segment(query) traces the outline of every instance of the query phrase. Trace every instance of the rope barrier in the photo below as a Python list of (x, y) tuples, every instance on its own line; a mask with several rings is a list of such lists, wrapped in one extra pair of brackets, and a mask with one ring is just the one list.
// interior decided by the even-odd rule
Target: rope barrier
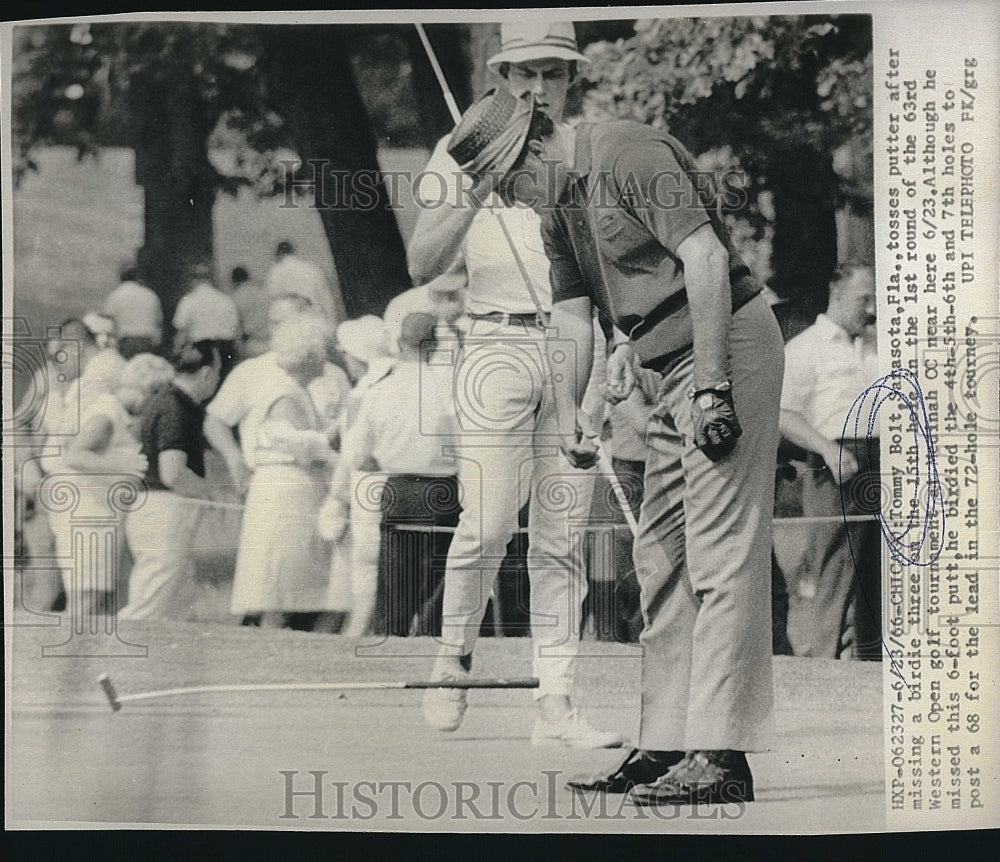
[[(776, 525), (786, 525), (875, 523), (879, 520), (873, 515), (834, 516), (810, 516), (774, 518), (772, 523)], [(412, 532), (433, 533), (454, 532), (456, 528), (447, 526), (439, 526), (423, 524), (408, 524), (404, 522), (392, 525), (396, 530)], [(235, 511), (243, 511), (244, 504), (195, 498), (190, 499), (201, 507)], [(627, 524), (598, 524), (591, 525), (593, 529), (623, 527), (629, 527)], [(525, 536), (529, 530), (525, 527), (519, 527), (515, 532)]]

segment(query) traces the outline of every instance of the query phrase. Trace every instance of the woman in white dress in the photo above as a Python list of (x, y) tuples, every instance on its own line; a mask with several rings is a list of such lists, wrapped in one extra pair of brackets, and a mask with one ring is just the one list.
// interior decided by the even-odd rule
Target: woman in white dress
[(325, 608), (329, 575), (328, 555), (316, 531), (317, 514), (326, 492), (332, 451), (306, 387), (323, 373), (330, 327), (321, 317), (303, 314), (283, 321), (272, 334), (272, 348), (278, 364), (290, 377), (285, 387), (270, 387), (262, 394), (267, 402), (260, 405), (264, 418), (257, 431), (253, 460), (256, 465), (245, 505), (230, 612), (238, 616), (260, 615), (260, 625), (308, 628), (308, 621), (299, 615), (314, 616)]

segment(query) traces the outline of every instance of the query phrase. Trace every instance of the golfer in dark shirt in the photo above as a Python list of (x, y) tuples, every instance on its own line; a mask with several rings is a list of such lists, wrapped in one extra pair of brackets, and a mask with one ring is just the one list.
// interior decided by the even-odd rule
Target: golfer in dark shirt
[(745, 752), (766, 750), (773, 740), (773, 693), (770, 632), (770, 550), (783, 350), (779, 326), (719, 219), (717, 192), (694, 169), (693, 158), (675, 138), (649, 127), (628, 122), (558, 127), (531, 103), (496, 91), (471, 107), (453, 136), (451, 150), (463, 168), (480, 177), (494, 174), (502, 197), (532, 207), (541, 214), (543, 240), (552, 265), (553, 310), (548, 344), (564, 353), (567, 338), (575, 342), (577, 372), (552, 380), (560, 418), (560, 445), (570, 464), (586, 468), (596, 461), (594, 446), (576, 430), (577, 410), (588, 381), (593, 349), (592, 307), (618, 330), (608, 365), (609, 391), (626, 398), (637, 380), (655, 405), (646, 430), (648, 453), (635, 554), (645, 622), (638, 748), (612, 773), (569, 782), (573, 790), (628, 793), (635, 804), (752, 801), (753, 782)]
[(207, 497), (207, 484), (204, 478), (203, 404), (217, 389), (221, 362), (217, 346), (207, 341), (181, 347), (173, 359), (176, 375), (172, 383), (149, 400), (142, 413), (139, 434), (141, 449), (149, 464), (146, 476), (148, 494), (144, 504), (130, 514), (126, 523), (127, 537), (134, 561), (129, 583), (128, 603), (121, 611), (122, 618), (184, 618), (185, 610), (179, 603), (180, 590), (186, 582), (192, 540), (200, 508), (190, 497)]

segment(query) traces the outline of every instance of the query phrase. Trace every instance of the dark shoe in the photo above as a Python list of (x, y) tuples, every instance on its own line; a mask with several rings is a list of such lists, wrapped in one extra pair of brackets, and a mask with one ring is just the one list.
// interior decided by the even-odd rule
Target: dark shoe
[(633, 749), (619, 767), (609, 774), (580, 777), (567, 781), (567, 788), (574, 791), (592, 791), (619, 794), (625, 793), (635, 786), (654, 782), (684, 757), (684, 752), (677, 751), (655, 752)]
[(663, 776), (651, 783), (636, 785), (629, 795), (629, 801), (636, 805), (644, 806), (666, 804), (683, 804), (749, 802), (754, 800), (753, 779), (745, 753), (727, 750), (723, 751), (698, 751), (688, 752), (685, 757)]

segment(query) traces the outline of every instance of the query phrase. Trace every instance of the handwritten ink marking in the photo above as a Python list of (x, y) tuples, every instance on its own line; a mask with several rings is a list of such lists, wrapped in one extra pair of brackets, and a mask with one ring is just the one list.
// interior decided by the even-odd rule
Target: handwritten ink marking
[[(896, 523), (885, 516), (880, 507), (875, 516), (891, 556), (901, 564), (928, 568), (938, 560), (944, 547), (942, 542), (932, 545), (927, 559), (923, 560), (925, 545), (935, 523), (939, 522), (936, 536), (945, 535), (946, 518), (934, 444), (934, 431), (929, 420), (924, 395), (917, 377), (910, 369), (900, 368), (877, 380), (856, 398), (845, 419), (838, 468), (841, 492), (841, 504), (851, 557), (857, 580), (857, 560), (850, 532), (847, 528), (848, 506), (844, 496), (843, 457), (846, 440), (854, 441), (854, 456), (858, 463), (872, 464), (872, 446), (878, 447), (877, 419), (882, 407), (889, 401), (901, 403), (908, 416), (913, 439), (907, 451), (907, 471), (914, 486), (908, 513), (900, 523), (901, 531), (895, 532)], [(908, 686), (891, 651), (883, 638), (882, 643), (897, 676)], [(921, 478), (924, 472), (926, 462), (926, 503), (920, 506)], [(868, 613), (872, 613), (871, 601), (859, 579), (858, 585)], [(860, 432), (864, 416), (864, 434)], [(867, 418), (864, 407), (867, 402)], [(862, 447), (865, 459), (862, 463)], [(919, 536), (913, 537), (919, 528)]]

